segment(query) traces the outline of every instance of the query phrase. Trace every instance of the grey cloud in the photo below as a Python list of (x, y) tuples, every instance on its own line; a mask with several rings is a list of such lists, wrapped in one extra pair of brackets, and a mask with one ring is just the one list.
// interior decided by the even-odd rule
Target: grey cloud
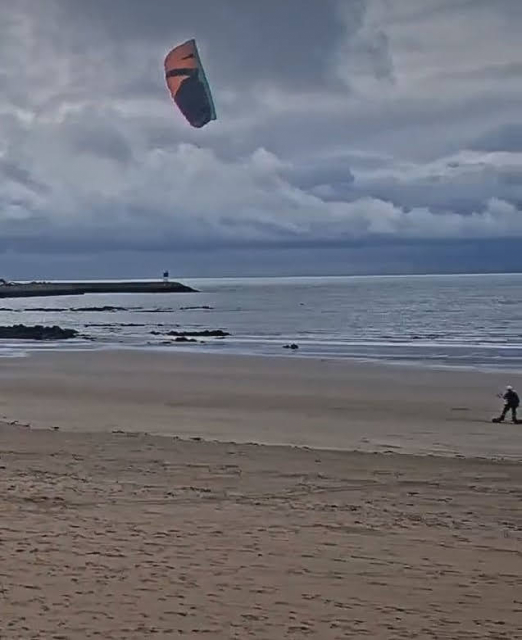
[(122, 162), (127, 162), (131, 160), (132, 156), (132, 152), (125, 139), (112, 132), (108, 135), (101, 133), (96, 130), (79, 130), (72, 138), (73, 145), (78, 153), (84, 153), (89, 152), (97, 156), (115, 159)]
[(101, 158), (112, 159), (124, 163), (130, 162), (133, 157), (130, 141), (125, 137), (125, 133), (119, 131), (118, 126), (122, 124), (119, 114), (113, 112), (101, 113), (90, 106), (72, 114), (62, 122), (60, 127), (71, 146), (71, 153), (90, 153)]
[(0, 253), (0, 272), (4, 277), (25, 279), (44, 278), (62, 278), (65, 272), (69, 278), (100, 277), (131, 278), (158, 277), (166, 267), (178, 278), (225, 276), (294, 275), (379, 274), (385, 270), (389, 273), (440, 273), (501, 271), (514, 272), (522, 268), (518, 240), (503, 239), (482, 241), (457, 241), (344, 245), (340, 243), (303, 247), (287, 246), (278, 248), (248, 247), (225, 248), (205, 247), (200, 250), (156, 251), (122, 251), (105, 253), (101, 251), (46, 253)]
[(501, 151), (522, 152), (522, 123), (506, 123), (486, 132), (470, 143), (469, 148), (486, 151)]
[(426, 207), (435, 212), (451, 210), (458, 214), (469, 214), (486, 209), (488, 202), (495, 198), (511, 202), (518, 208), (522, 200), (522, 154), (504, 154), (500, 156), (493, 154), (465, 154), (461, 156), (452, 157), (420, 168), (414, 165), (407, 165), (402, 170), (395, 168), (382, 170), (373, 176), (368, 172), (356, 182), (353, 197), (359, 197), (370, 192), (374, 197), (391, 201), (397, 206), (413, 208), (418, 207)]
[[(12, 255), (42, 254), (134, 252), (213, 251), (223, 259), (225, 249), (239, 255), (239, 247), (259, 248), (259, 260), (269, 260), (270, 251), (317, 249), (317, 256), (334, 249), (335, 241), (355, 252), (358, 246), (418, 246), (433, 241), (461, 243), (472, 237), (477, 244), (522, 237), (522, 140), (518, 117), (522, 106), (522, 86), (517, 81), (522, 64), (518, 30), (522, 24), (521, 3), (427, 0), (421, 5), (370, 0), (297, 0), (248, 2), (237, 0), (180, 2), (156, 0), (50, 0), (46, 4), (1, 0), (3, 20), (0, 24), (0, 249)], [(174, 106), (165, 88), (162, 64), (165, 53), (182, 39), (195, 36), (198, 41), (218, 107), (218, 120), (202, 130), (191, 129)], [(383, 249), (378, 253), (390, 267), (400, 259)], [(414, 260), (423, 262), (423, 251), (418, 250)]]
[(188, 38), (195, 37), (200, 45), (205, 64), (213, 81), (217, 84), (237, 85), (246, 82), (280, 81), (283, 85), (308, 86), (324, 79), (332, 47), (345, 33), (335, 10), (337, 0), (286, 0), (282, 2), (271, 0), (262, 3), (239, 0), (220, 0), (220, 2), (172, 0), (168, 2), (143, 2), (139, 0), (94, 0), (87, 2), (74, 0), (61, 5), (68, 22), (78, 29), (86, 29), (96, 42), (101, 32), (108, 39), (127, 45), (139, 44), (142, 56), (144, 44), (152, 58), (160, 61), (169, 48)]
[(347, 159), (342, 157), (309, 159), (297, 165), (289, 166), (283, 169), (281, 173), (296, 187), (317, 196), (325, 201), (343, 199), (350, 199), (355, 179)]
[(8, 160), (0, 160), (0, 178), (11, 180), (31, 190), (41, 193), (47, 192), (47, 187), (33, 178), (30, 172), (25, 168), (20, 166), (15, 163)]
[(363, 88), (367, 82), (387, 80), (394, 81), (394, 68), (389, 39), (383, 27), (373, 22), (370, 10), (372, 4), (359, 0), (339, 4), (339, 13), (344, 19), (346, 26), (345, 40), (338, 53), (338, 74), (351, 90), (357, 91), (358, 87), (362, 84)]

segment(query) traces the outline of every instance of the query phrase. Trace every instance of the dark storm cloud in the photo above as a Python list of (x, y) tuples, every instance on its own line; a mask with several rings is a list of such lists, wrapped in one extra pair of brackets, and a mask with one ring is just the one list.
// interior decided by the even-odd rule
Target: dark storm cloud
[[(167, 49), (188, 38), (197, 37), (210, 73), (216, 83), (232, 83), (278, 81), (284, 85), (308, 87), (324, 80), (327, 75), (333, 45), (344, 37), (345, 29), (337, 14), (337, 2), (333, 0), (268, 0), (264, 2), (246, 2), (242, 0), (221, 0), (217, 2), (198, 0), (172, 2), (132, 0), (88, 0), (73, 0), (62, 4), (69, 24), (75, 29), (87, 30), (96, 40), (102, 38), (128, 46), (145, 45), (153, 55), (160, 59)], [(354, 16), (360, 21), (364, 8), (363, 0), (352, 1)]]
[[(213, 251), (224, 262), (224, 250), (244, 246), (270, 261), (269, 251), (305, 247), (322, 261), (337, 241), (354, 251), (377, 241), (382, 250), (371, 253), (383, 269), (391, 268), (398, 256), (381, 248), (399, 241), (411, 247), (417, 263), (426, 254), (413, 248), (427, 242), (484, 242), (522, 237), (522, 93), (521, 2), (517, 0), (425, 0), (421, 3), (379, 0), (164, 1), (160, 0), (48, 0), (45, 4), (20, 0), (0, 0), (0, 232), (0, 251), (48, 254), (103, 252), (108, 265), (110, 252)], [(163, 58), (171, 46), (196, 36), (216, 101), (218, 120), (202, 130), (191, 129), (174, 106), (163, 81)]]

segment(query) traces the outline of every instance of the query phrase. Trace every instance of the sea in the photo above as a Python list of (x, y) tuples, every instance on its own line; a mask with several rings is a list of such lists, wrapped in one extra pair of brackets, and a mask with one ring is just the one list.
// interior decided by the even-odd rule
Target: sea
[[(286, 277), (178, 279), (196, 289), (198, 293), (158, 294), (97, 294), (65, 297), (0, 299), (0, 325), (56, 325), (77, 330), (78, 337), (68, 341), (46, 342), (0, 340), (0, 356), (20, 357), (42, 350), (128, 349), (315, 358), (331, 358), (427, 367), (522, 372), (522, 274), (467, 275)], [(206, 331), (226, 331), (226, 337), (196, 337), (194, 342), (180, 342), (168, 332), (198, 332)]]

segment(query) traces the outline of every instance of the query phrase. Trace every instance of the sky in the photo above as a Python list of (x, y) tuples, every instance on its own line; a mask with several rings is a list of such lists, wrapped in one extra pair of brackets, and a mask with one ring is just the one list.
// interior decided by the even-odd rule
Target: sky
[[(215, 276), (522, 271), (522, 2), (518, 0), (231, 0), (44, 0), (0, 0), (0, 278), (154, 277), (166, 270), (183, 277)], [(174, 104), (165, 84), (163, 61), (170, 48), (195, 37), (214, 99), (218, 119), (201, 129), (191, 128)]]

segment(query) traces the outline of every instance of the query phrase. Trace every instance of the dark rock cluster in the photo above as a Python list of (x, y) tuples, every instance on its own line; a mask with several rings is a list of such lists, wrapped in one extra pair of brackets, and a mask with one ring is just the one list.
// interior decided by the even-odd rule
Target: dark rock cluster
[(0, 326), (0, 339), (11, 339), (49, 341), (70, 339), (78, 336), (78, 332), (72, 329), (64, 329), (58, 326), (44, 326), (40, 325), (32, 326), (21, 325), (4, 326)]

